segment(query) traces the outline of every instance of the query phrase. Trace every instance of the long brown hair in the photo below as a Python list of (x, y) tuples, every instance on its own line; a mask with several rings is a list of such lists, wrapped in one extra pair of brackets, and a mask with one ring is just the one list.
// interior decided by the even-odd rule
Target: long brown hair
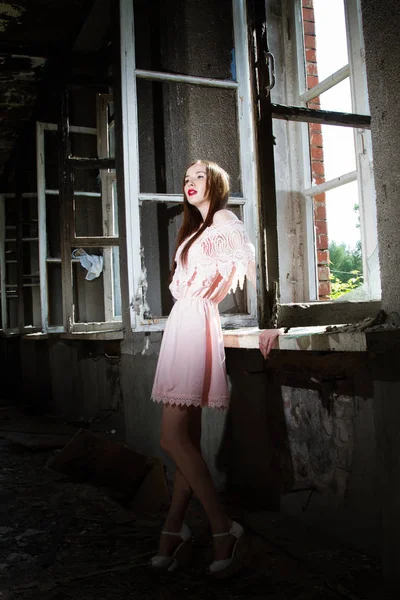
[[(186, 244), (183, 249), (181, 255), (181, 262), (186, 265), (188, 252), (191, 246), (205, 230), (212, 224), (214, 215), (217, 211), (226, 207), (229, 197), (229, 176), (220, 166), (213, 162), (205, 160), (196, 160), (187, 167), (183, 180), (183, 192), (184, 198), (183, 205), (184, 209), (183, 214), (183, 222), (177, 237), (174, 259), (172, 267), (172, 275), (175, 270), (176, 266), (175, 258), (178, 247), (190, 236), (195, 233)], [(203, 164), (206, 168), (206, 194), (210, 201), (209, 209), (206, 218), (203, 223), (201, 214), (199, 210), (188, 202), (184, 189), (187, 169), (195, 164)]]

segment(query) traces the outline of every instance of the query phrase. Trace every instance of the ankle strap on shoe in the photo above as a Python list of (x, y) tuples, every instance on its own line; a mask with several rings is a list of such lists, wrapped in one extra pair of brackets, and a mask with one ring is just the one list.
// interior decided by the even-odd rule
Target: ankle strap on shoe
[(224, 537), (231, 535), (236, 536), (234, 537), (239, 538), (242, 536), (243, 532), (243, 527), (238, 523), (232, 520), (232, 524), (230, 529), (228, 532), (213, 534), (212, 535), (213, 538)]
[(212, 536), (213, 538), (224, 537), (231, 535), (231, 531), (229, 531), (227, 532), (215, 534), (212, 534)]

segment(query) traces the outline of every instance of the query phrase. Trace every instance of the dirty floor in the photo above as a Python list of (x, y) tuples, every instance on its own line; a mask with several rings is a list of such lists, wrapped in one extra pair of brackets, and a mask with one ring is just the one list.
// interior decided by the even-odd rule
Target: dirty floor
[(165, 575), (157, 575), (149, 570), (147, 564), (156, 547), (163, 514), (138, 515), (121, 507), (101, 490), (89, 485), (76, 483), (46, 467), (58, 450), (27, 448), (9, 438), (10, 433), (29, 433), (41, 432), (43, 436), (61, 433), (67, 440), (74, 430), (64, 429), (60, 432), (54, 424), (3, 410), (0, 416), (0, 600), (106, 600), (136, 598), (146, 600), (166, 600), (180, 597), (212, 600), (255, 599), (343, 600), (380, 599), (384, 597), (379, 564), (377, 559), (297, 524), (277, 513), (246, 511), (226, 500), (228, 513), (245, 525), (252, 556), (251, 564), (229, 581), (215, 582), (207, 580), (204, 567), (211, 561), (210, 538), (203, 512), (196, 502), (192, 501), (187, 520), (195, 535), (193, 562), (183, 571)]

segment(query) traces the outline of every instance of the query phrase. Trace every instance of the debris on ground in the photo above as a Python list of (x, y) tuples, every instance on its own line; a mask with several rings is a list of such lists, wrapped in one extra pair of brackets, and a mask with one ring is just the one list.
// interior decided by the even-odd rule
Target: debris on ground
[[(143, 600), (174, 600), (181, 597), (202, 600), (259, 600), (267, 598), (274, 600), (370, 600), (383, 598), (379, 560), (363, 551), (348, 547), (277, 513), (245, 511), (233, 498), (224, 498), (226, 509), (231, 517), (245, 525), (251, 564), (229, 581), (211, 582), (206, 575), (207, 566), (212, 560), (211, 536), (203, 510), (194, 499), (189, 506), (187, 520), (194, 534), (193, 562), (181, 572), (156, 575), (148, 566), (149, 559), (156, 551), (165, 512), (139, 513), (130, 506), (126, 507), (92, 482), (79, 482), (59, 471), (51, 470), (46, 466), (57, 460), (63, 452), (48, 448), (32, 449), (1, 439), (2, 430), (0, 424), (0, 600), (120, 600), (124, 598), (139, 598)], [(30, 424), (25, 420), (25, 431), (40, 431), (40, 420), (32, 418)], [(89, 438), (75, 429), (76, 443)], [(8, 420), (8, 430), (18, 429), (18, 421)], [(126, 460), (120, 472), (126, 474), (130, 462)], [(51, 427), (47, 421), (49, 435)]]

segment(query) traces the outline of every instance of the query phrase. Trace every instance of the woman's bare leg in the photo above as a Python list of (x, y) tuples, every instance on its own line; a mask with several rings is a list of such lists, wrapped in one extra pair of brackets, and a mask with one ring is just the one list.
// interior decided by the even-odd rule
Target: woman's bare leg
[[(185, 514), (193, 493), (192, 489), (178, 467), (176, 467), (171, 502), (167, 516), (164, 525), (164, 530), (172, 532), (180, 532), (183, 523)], [(194, 446), (201, 452), (201, 409), (190, 415), (188, 426), (189, 430), (189, 436)], [(169, 556), (180, 542), (175, 537), (160, 535), (159, 554)]]
[[(207, 466), (201, 454), (200, 448), (193, 443), (190, 435), (192, 419), (199, 419), (200, 407), (178, 407), (164, 404), (162, 422), (161, 445), (166, 452), (171, 456), (184, 479), (186, 483), (179, 479), (178, 481), (180, 486), (189, 485), (185, 490), (191, 489), (201, 502), (210, 522), (212, 533), (223, 533), (229, 531), (231, 524), (231, 520), (225, 512), (219, 500), (218, 495)], [(235, 540), (231, 537), (215, 538), (214, 549), (214, 556), (217, 560), (228, 557)], [(181, 504), (177, 501), (177, 506), (183, 507), (183, 489), (180, 493)]]

